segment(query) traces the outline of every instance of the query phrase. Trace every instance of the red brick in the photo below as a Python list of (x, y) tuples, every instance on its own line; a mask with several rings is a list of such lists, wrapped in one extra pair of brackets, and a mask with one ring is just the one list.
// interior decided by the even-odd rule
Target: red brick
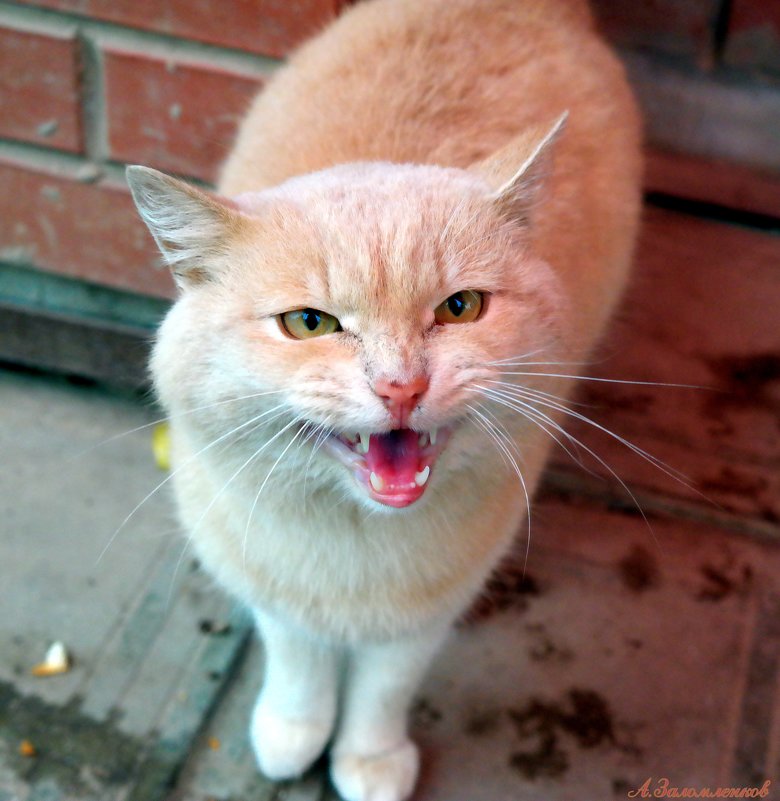
[(614, 42), (620, 45), (664, 52), (687, 57), (691, 60), (709, 62), (712, 57), (720, 0), (632, 0), (628, 2), (617, 2), (613, 0), (593, 0), (592, 4), (602, 30)]
[(0, 160), (0, 185), (4, 188), (0, 200), (0, 258), (21, 263), (44, 270), (122, 289), (163, 297), (174, 295), (173, 283), (167, 270), (158, 267), (159, 260), (154, 243), (138, 216), (126, 187), (109, 183), (81, 183), (73, 177), (35, 167)]
[(60, 36), (0, 27), (0, 136), (73, 152), (83, 152), (83, 143), (80, 118), (79, 77), (79, 61), (76, 40), (71, 36)]
[(293, 47), (316, 32), (331, 19), (342, 4), (341, 0), (221, 0), (217, 5), (211, 0), (82, 0), (20, 0), (30, 5), (40, 6), (121, 24), (141, 29), (277, 57), (285, 54)]
[[(577, 409), (687, 475), (692, 490), (595, 429), (579, 422), (568, 427), (611, 466), (629, 485), (700, 504), (714, 514), (716, 506), (706, 502), (700, 493), (726, 510), (737, 512), (763, 525), (775, 526), (780, 520), (780, 334), (777, 311), (780, 307), (780, 237), (740, 227), (649, 209), (640, 244), (636, 278), (590, 375), (611, 379), (694, 384), (708, 389), (687, 389), (588, 382), (582, 398), (589, 406)], [(630, 500), (603, 465), (594, 464), (594, 471), (608, 477), (630, 505)], [(558, 465), (577, 470), (564, 456), (556, 460)]]
[(726, 62), (735, 66), (761, 69), (780, 74), (780, 4), (766, 0), (733, 0), (730, 13), (724, 57)]
[(232, 143), (237, 125), (261, 85), (260, 78), (204, 64), (162, 59), (137, 52), (109, 48), (104, 53), (109, 158), (120, 162), (145, 164), (178, 174), (213, 180)]

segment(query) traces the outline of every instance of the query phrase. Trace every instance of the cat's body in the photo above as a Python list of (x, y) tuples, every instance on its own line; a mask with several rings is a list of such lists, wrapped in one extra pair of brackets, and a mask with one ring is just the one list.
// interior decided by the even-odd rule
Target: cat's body
[[(572, 371), (538, 364), (582, 362), (596, 341), (627, 279), (639, 207), (638, 119), (620, 67), (592, 30), (587, 8), (574, 0), (376, 0), (358, 5), (290, 61), (255, 102), (224, 171), (219, 192), (237, 199), (226, 204), (145, 170), (130, 176), (137, 202), (185, 291), (162, 327), (153, 362), (156, 386), (172, 418), (176, 490), (182, 519), (202, 560), (224, 586), (255, 610), (267, 652), (266, 681), (253, 718), (252, 738), (263, 770), (275, 777), (298, 774), (334, 736), (332, 777), (347, 801), (393, 801), (409, 795), (416, 775), (417, 755), (405, 732), (405, 710), (422, 673), (449, 627), (520, 528), (547, 452), (559, 410), (539, 405), (547, 395), (514, 395), (499, 380), (566, 398), (569, 385), (547, 374)], [(341, 326), (322, 336), (291, 337), (285, 312), (298, 309)], [(464, 298), (479, 299), (475, 321), (458, 324)], [(368, 454), (360, 450), (359, 431), (367, 432)], [(348, 675), (338, 696), (340, 670)]]

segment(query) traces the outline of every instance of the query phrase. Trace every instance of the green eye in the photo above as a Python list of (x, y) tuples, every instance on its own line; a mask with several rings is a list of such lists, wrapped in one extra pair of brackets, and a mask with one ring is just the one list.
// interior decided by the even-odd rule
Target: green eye
[(279, 318), (282, 326), (289, 335), (297, 339), (307, 339), (321, 336), (341, 330), (340, 322), (334, 316), (322, 311), (310, 308), (291, 311), (281, 314)]
[(483, 297), (482, 293), (470, 290), (465, 290), (453, 294), (437, 307), (434, 311), (435, 320), (437, 324), (465, 323), (474, 321), (479, 317), (483, 306)]

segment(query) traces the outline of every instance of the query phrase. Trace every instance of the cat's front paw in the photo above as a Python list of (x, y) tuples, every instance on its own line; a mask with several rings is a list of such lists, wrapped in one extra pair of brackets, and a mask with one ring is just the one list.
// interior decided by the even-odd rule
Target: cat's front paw
[(345, 753), (334, 755), (331, 766), (331, 778), (341, 797), (346, 801), (403, 801), (411, 795), (415, 785), (419, 768), (419, 753), (417, 748), (410, 740), (406, 740), (402, 745), (390, 751), (371, 756)]
[(284, 780), (299, 777), (310, 767), (323, 751), (331, 732), (331, 726), (322, 722), (302, 719), (294, 720), (275, 714), (258, 705), (254, 712), (250, 732), (251, 740), (258, 764), (263, 774), (273, 780)]

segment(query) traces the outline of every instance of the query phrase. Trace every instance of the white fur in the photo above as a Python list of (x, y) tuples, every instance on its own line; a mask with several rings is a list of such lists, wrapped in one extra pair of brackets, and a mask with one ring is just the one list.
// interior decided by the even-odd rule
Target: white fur
[(265, 680), (253, 713), (251, 728), (251, 741), (261, 769), (270, 778), (279, 780), (300, 776), (320, 755), (332, 733), (336, 713), (339, 654), (337, 650), (313, 639), (309, 634), (288, 623), (282, 624), (271, 616), (258, 610), (256, 617), (265, 648)]

